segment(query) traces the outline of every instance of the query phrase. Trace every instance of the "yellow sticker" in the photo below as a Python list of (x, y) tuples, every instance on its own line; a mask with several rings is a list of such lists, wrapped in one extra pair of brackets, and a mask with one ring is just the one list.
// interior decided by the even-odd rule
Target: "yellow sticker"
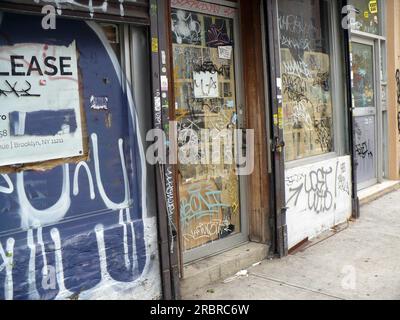
[(369, 12), (367, 11), (364, 12), (364, 17), (368, 19), (369, 17)]
[(278, 114), (274, 114), (273, 117), (274, 121), (274, 125), (277, 126), (279, 125), (278, 116)]
[(152, 38), (152, 52), (154, 53), (158, 53), (158, 38)]
[(283, 109), (284, 108), (280, 107), (278, 109), (278, 118), (279, 128), (282, 129), (283, 129)]
[(369, 3), (369, 10), (371, 14), (377, 14), (378, 12), (378, 7), (377, 0), (371, 0)]

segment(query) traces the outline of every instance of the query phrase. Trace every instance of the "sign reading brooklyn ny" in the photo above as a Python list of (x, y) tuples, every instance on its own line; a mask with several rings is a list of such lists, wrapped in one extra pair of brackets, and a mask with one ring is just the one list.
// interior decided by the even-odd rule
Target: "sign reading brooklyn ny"
[(0, 166), (31, 163), (79, 156), (83, 154), (83, 146), (79, 91), (77, 56), (75, 41), (68, 46), (58, 46), (43, 44), (24, 43), (11, 46), (3, 46), (0, 52)]

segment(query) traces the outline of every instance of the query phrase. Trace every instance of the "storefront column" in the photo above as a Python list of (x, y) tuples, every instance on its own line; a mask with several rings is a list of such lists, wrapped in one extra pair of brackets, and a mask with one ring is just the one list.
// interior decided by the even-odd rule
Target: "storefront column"
[(241, 12), (241, 28), (243, 36), (242, 48), (243, 56), (244, 84), (245, 90), (246, 120), (247, 128), (255, 130), (255, 148), (254, 171), (252, 175), (248, 177), (248, 191), (249, 237), (251, 241), (266, 243), (271, 240), (271, 231), (269, 227), (270, 202), (269, 191), (270, 193), (269, 182), (270, 172), (268, 148), (269, 144), (267, 130), (267, 107), (265, 99), (265, 86), (263, 52), (263, 47), (261, 15), (261, 1), (255, 0), (253, 1), (242, 1), (240, 8)]
[(387, 58), (388, 86), (388, 139), (389, 143), (388, 168), (388, 178), (392, 180), (399, 180), (400, 160), (400, 151), (399, 147), (400, 131), (400, 39), (399, 41), (400, 24), (398, 19), (400, 12), (400, 2), (396, 0), (387, 0), (386, 3), (387, 8), (386, 13), (387, 37), (387, 49), (388, 53)]

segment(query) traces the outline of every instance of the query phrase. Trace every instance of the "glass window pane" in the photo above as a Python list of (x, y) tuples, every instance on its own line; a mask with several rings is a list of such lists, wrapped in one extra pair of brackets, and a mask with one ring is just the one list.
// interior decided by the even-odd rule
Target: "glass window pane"
[(355, 30), (374, 34), (378, 35), (380, 33), (379, 22), (379, 0), (349, 0), (349, 4), (354, 6), (356, 10), (356, 22), (353, 24), (352, 29)]
[(373, 46), (371, 45), (362, 44), (353, 42), (351, 45), (352, 53), (353, 86), (353, 97), (354, 107), (356, 108), (375, 107), (374, 100), (375, 100), (374, 93), (375, 88), (374, 85), (374, 69), (373, 50)]
[(330, 37), (328, 21), (329, 13), (327, 1), (301, 0), (286, 0), (278, 2), (279, 8), (279, 17), (281, 60), (284, 125), (285, 155), (287, 161), (295, 160), (328, 153), (333, 151), (333, 122), (331, 77)]

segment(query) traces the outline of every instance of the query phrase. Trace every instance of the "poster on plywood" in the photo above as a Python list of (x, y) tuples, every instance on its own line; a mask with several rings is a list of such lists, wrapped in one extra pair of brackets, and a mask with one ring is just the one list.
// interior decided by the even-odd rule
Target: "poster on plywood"
[(25, 43), (12, 46), (3, 46), (0, 55), (0, 166), (13, 165), (38, 162), (79, 156), (83, 155), (83, 144), (80, 105), (77, 52), (75, 42), (73, 42), (68, 46), (61, 46)]

